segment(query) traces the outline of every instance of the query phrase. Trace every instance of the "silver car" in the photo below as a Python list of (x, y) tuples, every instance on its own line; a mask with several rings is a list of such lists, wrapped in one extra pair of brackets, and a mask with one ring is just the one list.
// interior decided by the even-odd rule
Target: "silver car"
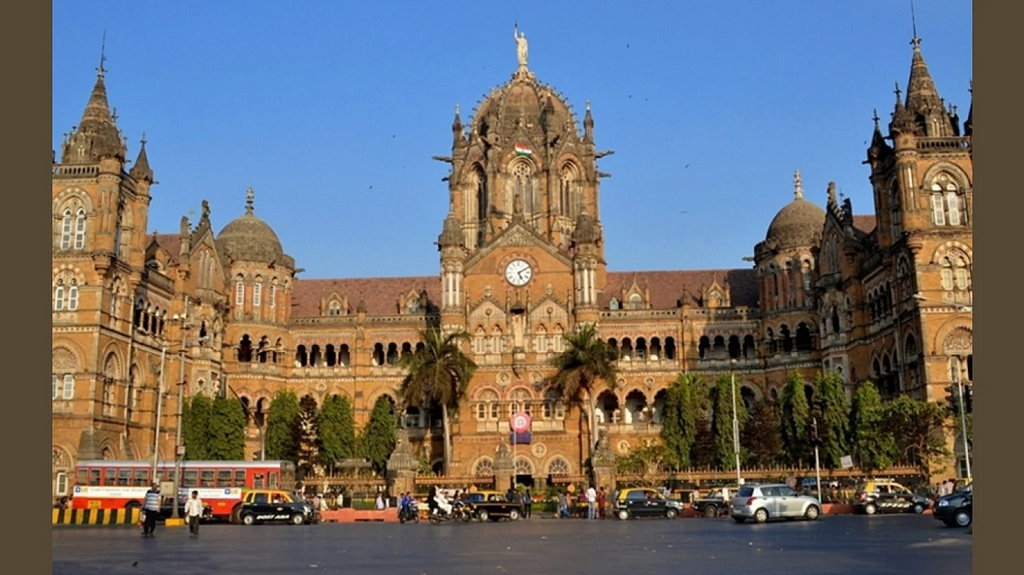
[(751, 485), (740, 487), (731, 501), (731, 515), (737, 523), (742, 523), (749, 519), (762, 523), (775, 518), (784, 518), (788, 519), (800, 517), (810, 520), (817, 520), (821, 513), (821, 502), (815, 497), (799, 495), (796, 491), (784, 484), (765, 484), (763, 485)]

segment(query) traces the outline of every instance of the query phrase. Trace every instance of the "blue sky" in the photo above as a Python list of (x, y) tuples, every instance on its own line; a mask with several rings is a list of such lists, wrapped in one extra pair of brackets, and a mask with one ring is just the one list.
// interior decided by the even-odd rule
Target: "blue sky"
[[(59, 150), (62, 134), (78, 123), (94, 82), (104, 29), (108, 94), (134, 159), (142, 131), (156, 179), (148, 229), (176, 233), (181, 214), (197, 220), (202, 199), (209, 199), (216, 230), (243, 213), (246, 188), (254, 187), (256, 213), (272, 226), (307, 278), (436, 275), (439, 267), (435, 242), (447, 209), (446, 165), (430, 157), (450, 154), (453, 106), (460, 103), (464, 121), (489, 89), (507, 82), (516, 65), (512, 26), (516, 21), (529, 40), (529, 65), (540, 80), (559, 89), (579, 113), (591, 100), (597, 148), (616, 152), (602, 160), (601, 211), (609, 270), (742, 268), (776, 212), (792, 199), (794, 170), (801, 170), (807, 198), (823, 206), (828, 181), (852, 200), (857, 214), (872, 210), (865, 151), (875, 107), (886, 124), (894, 102), (894, 81), (905, 87), (910, 69), (912, 33), (909, 2), (886, 0), (843, 1), (553, 2), (491, 0), (430, 2), (359, 1), (323, 2), (216, 1), (134, 2), (54, 0), (53, 5), (53, 147)], [(970, 0), (919, 0), (914, 4), (923, 53), (942, 96), (967, 116), (972, 68), (972, 9)]]

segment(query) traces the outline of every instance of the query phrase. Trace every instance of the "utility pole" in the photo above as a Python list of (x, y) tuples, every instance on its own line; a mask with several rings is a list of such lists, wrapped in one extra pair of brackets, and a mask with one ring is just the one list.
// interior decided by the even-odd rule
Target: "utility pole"
[[(742, 485), (742, 481), (740, 463), (740, 448), (739, 429), (736, 396), (736, 392), (735, 371), (731, 370), (732, 406), (733, 439), (735, 460), (737, 480), (737, 485)], [(735, 367), (736, 360), (732, 358), (731, 362)]]
[(180, 518), (178, 501), (181, 478), (182, 436), (183, 403), (184, 397), (184, 387), (187, 381), (185, 373), (185, 353), (187, 345), (187, 328), (188, 298), (186, 295), (184, 313), (180, 316), (182, 337), (182, 346), (180, 352), (180, 372), (181, 377), (178, 386), (177, 423), (175, 449), (175, 466), (172, 511), (172, 518), (176, 519)]
[(162, 412), (162, 408), (165, 376), (164, 375), (167, 346), (164, 342), (161, 346), (160, 376), (156, 400), (156, 417), (154, 423), (154, 442), (153, 447), (152, 478), (151, 483), (158, 483), (157, 479), (158, 473), (158, 462), (160, 427)]
[(821, 501), (822, 495), (820, 477), (820, 470), (819, 449), (820, 441), (818, 437), (818, 431), (816, 417), (812, 418), (813, 432), (813, 439), (815, 454), (815, 466), (816, 474), (817, 490), (819, 501)]
[[(961, 426), (961, 432), (962, 436), (966, 469), (966, 478), (969, 480), (971, 476), (969, 445), (967, 437), (966, 421), (965, 414), (966, 409), (964, 399), (964, 392), (962, 383), (962, 379), (958, 370), (956, 374), (957, 395), (958, 397)], [(960, 363), (958, 359), (958, 364)]]

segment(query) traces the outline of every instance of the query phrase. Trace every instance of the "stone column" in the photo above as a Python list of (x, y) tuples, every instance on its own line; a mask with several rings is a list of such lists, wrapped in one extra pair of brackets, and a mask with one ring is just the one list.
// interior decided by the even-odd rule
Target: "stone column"
[(606, 429), (599, 430), (599, 437), (592, 463), (593, 473), (593, 480), (596, 487), (605, 487), (607, 492), (613, 492), (616, 487), (616, 468), (615, 455), (610, 446)]
[(418, 463), (412, 451), (407, 430), (401, 426), (396, 432), (396, 446), (387, 463), (387, 487), (390, 495), (396, 496), (407, 491), (415, 492), (415, 479), (418, 468)]

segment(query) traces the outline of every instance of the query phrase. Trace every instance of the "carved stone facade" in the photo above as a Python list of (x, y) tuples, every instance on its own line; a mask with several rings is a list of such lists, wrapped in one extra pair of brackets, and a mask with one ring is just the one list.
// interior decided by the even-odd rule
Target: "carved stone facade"
[[(126, 146), (107, 105), (102, 68), (83, 118), (53, 166), (53, 426), (55, 495), (74, 460), (93, 457), (149, 458), (156, 443), (162, 455), (173, 453), (177, 391), (238, 396), (251, 413), (247, 457), (257, 457), (270, 398), (285, 387), (320, 401), (329, 394), (346, 394), (353, 402), (358, 426), (363, 424), (378, 397), (387, 396), (398, 406), (399, 358), (416, 350), (419, 330), (429, 325), (465, 330), (473, 337), (464, 350), (481, 366), (453, 420), (453, 475), (491, 475), (498, 469), (539, 483), (582, 474), (590, 437), (579, 406), (543, 395), (540, 382), (552, 372), (546, 362), (564, 349), (562, 335), (587, 322), (597, 323), (600, 336), (621, 351), (619, 386), (596, 397), (602, 458), (658, 437), (664, 390), (684, 370), (713, 379), (734, 370), (744, 401), (776, 397), (789, 371), (799, 372), (810, 384), (822, 369), (841, 371), (851, 390), (869, 378), (886, 391), (939, 401), (952, 377), (971, 378), (972, 169), (970, 116), (961, 135), (955, 111), (936, 109), (937, 94), (915, 42), (909, 92), (895, 107), (888, 142), (877, 126), (868, 157), (875, 196), (874, 215), (854, 215), (849, 200), (840, 203), (830, 185), (825, 210), (806, 199), (798, 173), (793, 201), (780, 211), (755, 249), (753, 269), (608, 272), (600, 216), (598, 159), (611, 153), (594, 148), (594, 118), (588, 104), (580, 127), (569, 103), (522, 65), (478, 107), (466, 127), (456, 109), (451, 155), (434, 158), (450, 164), (448, 212), (439, 237), (439, 276), (302, 281), (270, 226), (256, 216), (254, 192), (249, 189), (243, 214), (214, 235), (208, 204), (195, 227), (184, 217), (180, 234), (145, 234), (153, 175), (143, 144), (133, 168), (127, 171)], [(402, 413), (413, 453), (429, 453), (436, 468), (443, 453), (438, 413), (411, 405)], [(532, 446), (509, 446), (509, 417), (518, 410), (532, 413)], [(159, 438), (154, 441), (156, 398), (162, 380), (165, 392)]]

